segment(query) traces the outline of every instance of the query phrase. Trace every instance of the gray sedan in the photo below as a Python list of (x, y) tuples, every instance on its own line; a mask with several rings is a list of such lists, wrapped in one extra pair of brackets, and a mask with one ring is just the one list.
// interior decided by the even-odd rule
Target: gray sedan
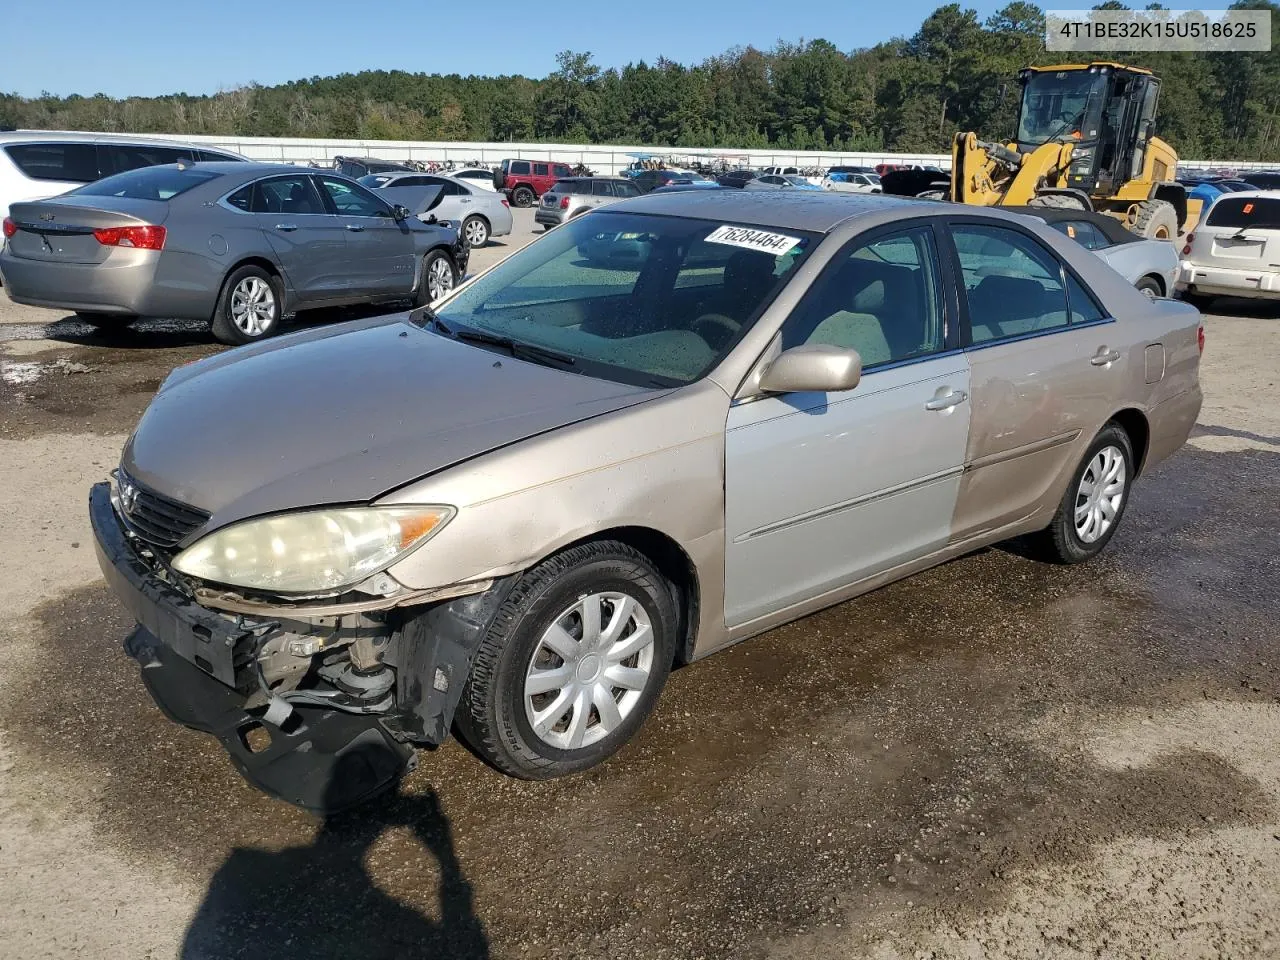
[[(1200, 409), (1201, 315), (1178, 301), (1146, 298), (1079, 245), (1036, 221), (995, 210), (885, 197), (708, 189), (627, 199), (551, 230), (429, 310), (361, 322), (205, 359), (173, 372), (125, 446), (114, 482), (95, 486), (89, 504), (104, 576), (140, 626), (125, 644), (167, 715), (218, 737), (246, 776), (274, 794), (311, 807), (346, 806), (396, 782), (418, 745), (439, 745), (454, 729), (497, 770), (534, 779), (584, 771), (621, 748), (652, 712), (671, 668), (903, 577), (1020, 534), (1047, 559), (1075, 564), (1100, 554), (1122, 523), (1135, 481), (1183, 445)], [(753, 691), (764, 708), (785, 712), (787, 689)], [(344, 755), (363, 757), (362, 776), (334, 777)], [(1159, 536), (1150, 514), (1130, 538)], [(255, 754), (248, 731), (270, 742)]]
[(0, 274), (12, 300), (20, 303), (72, 310), (93, 325), (121, 326), (142, 315), (211, 321), (214, 335), (226, 343), (247, 343), (273, 335), (286, 315), (306, 308), (398, 300), (425, 304), (449, 293), (464, 273), (470, 250), (454, 228), (423, 223), (351, 180), (336, 175), (258, 164), (225, 162), (155, 166), (109, 177), (49, 200), (13, 204), (4, 224), (5, 243), (0, 252)]
[(358, 182), (372, 189), (383, 191), (392, 202), (401, 202), (414, 210), (416, 198), (422, 195), (421, 189), (409, 192), (409, 188), (438, 187), (439, 192), (418, 215), (420, 219), (428, 220), (432, 217), (461, 224), (462, 233), (472, 247), (484, 247), (491, 237), (510, 235), (513, 224), (508, 198), (491, 189), (486, 190), (470, 182), (447, 176), (410, 173), (405, 174), (381, 173), (362, 177)]

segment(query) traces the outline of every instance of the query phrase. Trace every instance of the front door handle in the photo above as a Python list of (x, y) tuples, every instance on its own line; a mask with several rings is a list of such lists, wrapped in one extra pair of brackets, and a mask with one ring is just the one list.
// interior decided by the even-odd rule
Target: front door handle
[(1120, 359), (1121, 355), (1119, 351), (1111, 350), (1109, 351), (1104, 348), (1091, 358), (1090, 363), (1095, 366), (1105, 366)]
[(944, 395), (936, 396), (925, 404), (926, 410), (933, 411), (944, 411), (955, 407), (964, 402), (967, 398), (967, 394), (962, 391), (953, 391)]
[(352, 232), (361, 232), (365, 229), (363, 225), (355, 224), (346, 224), (346, 230)]
[(291, 232), (298, 229), (296, 224), (290, 223), (279, 223), (274, 226), (276, 230), (284, 232)]

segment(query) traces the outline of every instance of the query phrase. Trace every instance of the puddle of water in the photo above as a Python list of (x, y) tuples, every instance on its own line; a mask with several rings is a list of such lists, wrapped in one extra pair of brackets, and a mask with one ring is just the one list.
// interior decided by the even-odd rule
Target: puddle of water
[(13, 362), (0, 364), (0, 381), (13, 386), (29, 385), (40, 379), (44, 372), (45, 364), (38, 362)]
[(122, 326), (117, 329), (101, 329), (74, 319), (65, 319), (45, 324), (0, 324), (0, 342), (22, 340), (54, 340), (89, 341), (105, 338), (118, 338), (138, 334), (185, 334), (202, 333), (207, 335), (208, 324), (201, 321), (170, 319), (149, 319), (136, 321), (126, 327)]

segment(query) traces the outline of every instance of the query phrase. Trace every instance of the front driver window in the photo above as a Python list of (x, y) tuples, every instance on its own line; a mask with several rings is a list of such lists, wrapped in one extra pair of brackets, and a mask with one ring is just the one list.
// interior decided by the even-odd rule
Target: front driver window
[(824, 344), (858, 350), (865, 368), (932, 354), (944, 349), (945, 333), (939, 293), (937, 260), (931, 228), (919, 227), (856, 245), (849, 253), (840, 253), (828, 266), (808, 297), (787, 320), (782, 330), (784, 349), (803, 344)]
[(392, 217), (391, 211), (386, 205), (364, 188), (356, 184), (322, 177), (324, 189), (332, 201), (339, 215), (355, 217)]

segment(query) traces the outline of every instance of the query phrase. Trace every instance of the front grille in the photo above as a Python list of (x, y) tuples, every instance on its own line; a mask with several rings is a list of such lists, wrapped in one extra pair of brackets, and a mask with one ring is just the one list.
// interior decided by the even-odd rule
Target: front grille
[(164, 548), (174, 547), (209, 519), (210, 514), (163, 496), (144, 486), (120, 469), (117, 476), (118, 505), (127, 526), (141, 539), (153, 545)]

